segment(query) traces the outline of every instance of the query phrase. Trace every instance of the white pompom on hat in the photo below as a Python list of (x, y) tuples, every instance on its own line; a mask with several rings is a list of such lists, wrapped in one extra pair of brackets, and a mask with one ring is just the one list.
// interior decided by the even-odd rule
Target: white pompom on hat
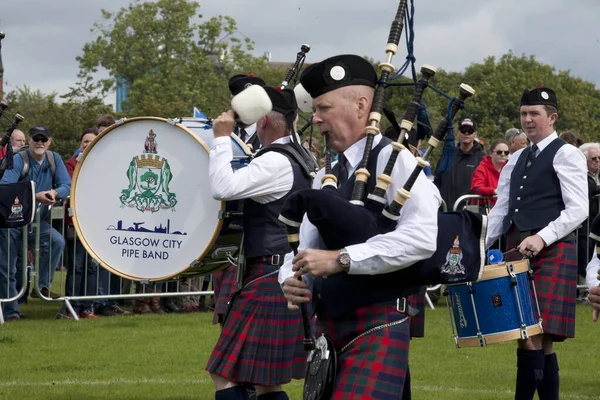
[(245, 124), (250, 125), (255, 123), (270, 112), (272, 111), (273, 105), (271, 100), (264, 88), (258, 85), (251, 85), (232, 98), (231, 102), (232, 108), (236, 113), (241, 121)]

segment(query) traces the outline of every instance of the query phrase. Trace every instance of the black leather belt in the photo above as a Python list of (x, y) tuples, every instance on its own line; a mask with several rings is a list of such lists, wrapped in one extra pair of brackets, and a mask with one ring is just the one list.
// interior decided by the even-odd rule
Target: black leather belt
[(283, 264), (285, 256), (285, 252), (281, 254), (276, 254), (264, 256), (252, 257), (246, 259), (247, 264), (256, 264), (260, 263), (279, 267)]

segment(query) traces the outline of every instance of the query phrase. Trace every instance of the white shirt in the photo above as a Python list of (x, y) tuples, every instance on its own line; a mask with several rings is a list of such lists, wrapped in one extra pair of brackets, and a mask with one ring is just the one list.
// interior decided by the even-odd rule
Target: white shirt
[(586, 283), (590, 291), (592, 288), (600, 285), (600, 281), (598, 277), (600, 274), (600, 260), (596, 254), (597, 254), (598, 249), (596, 245), (594, 252), (594, 255), (587, 266)]
[[(435, 250), (437, 238), (437, 213), (442, 200), (438, 190), (421, 172), (411, 191), (411, 198), (403, 206), (397, 226), (394, 231), (373, 237), (365, 243), (353, 245), (346, 247), (351, 260), (349, 273), (369, 275), (389, 273), (409, 266), (420, 260), (431, 257)], [(389, 204), (396, 194), (396, 190), (401, 188), (417, 165), (415, 158), (407, 149), (400, 153), (391, 176), (393, 182), (386, 194)], [(315, 226), (311, 224), (305, 214), (300, 230), (300, 250), (309, 249), (326, 249)], [(349, 177), (354, 172), (361, 160), (366, 142), (365, 137), (346, 150), (344, 154), (348, 161)], [(279, 282), (283, 283), (287, 278), (293, 276), (291, 262), (294, 254), (290, 253), (285, 256), (285, 261), (279, 272)], [(389, 144), (380, 151), (377, 161), (377, 175), (382, 173), (393, 149)], [(324, 170), (320, 170), (313, 183), (313, 189), (320, 189), (321, 179), (324, 175)], [(382, 138), (378, 134), (373, 143), (374, 148)]]
[[(587, 166), (586, 159), (582, 152), (573, 146), (564, 145), (559, 149), (553, 159), (553, 166), (559, 180), (565, 209), (560, 214), (558, 218), (551, 222), (547, 226), (537, 233), (548, 246), (575, 230), (587, 217), (589, 204), (587, 185)], [(502, 234), (503, 220), (508, 211), (510, 192), (510, 177), (519, 158), (525, 149), (519, 150), (513, 154), (501, 172), (497, 190), (497, 202), (488, 215), (488, 228), (486, 238), (486, 247), (490, 247)], [(538, 148), (536, 157), (554, 140), (559, 136), (554, 132), (537, 144)], [(540, 189), (544, 190), (544, 182), (536, 182)]]
[[(269, 152), (254, 159), (245, 167), (235, 170), (231, 166), (233, 155), (230, 137), (219, 137), (213, 139), (209, 159), (209, 177), (212, 195), (216, 200), (234, 200), (250, 198), (258, 203), (265, 204), (279, 199), (286, 195), (291, 189), (294, 181), (291, 163), (284, 155), (274, 152)], [(284, 144), (290, 142), (291, 136), (286, 136), (273, 142)]]

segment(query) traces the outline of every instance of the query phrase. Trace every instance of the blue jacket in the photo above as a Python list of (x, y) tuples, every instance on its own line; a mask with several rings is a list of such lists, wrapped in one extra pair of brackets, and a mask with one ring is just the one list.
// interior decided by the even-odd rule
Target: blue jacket
[[(28, 174), (26, 180), (30, 180), (35, 182), (35, 188), (37, 193), (54, 189), (58, 192), (58, 199), (62, 199), (68, 196), (70, 192), (71, 179), (63, 161), (59, 155), (54, 152), (55, 158), (56, 170), (53, 178), (47, 157), (46, 156), (40, 165), (32, 156), (28, 149), (30, 164)], [(20, 177), (23, 166), (23, 158), (17, 154), (14, 157), (14, 164), (12, 170), (6, 170), (0, 182), (0, 184), (8, 184), (18, 182)]]

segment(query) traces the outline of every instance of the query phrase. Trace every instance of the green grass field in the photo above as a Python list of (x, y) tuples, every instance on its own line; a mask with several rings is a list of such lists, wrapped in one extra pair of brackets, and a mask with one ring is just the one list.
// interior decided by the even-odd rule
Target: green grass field
[[(212, 314), (206, 313), (148, 316), (131, 315), (75, 322), (54, 319), (59, 304), (30, 299), (29, 305), (21, 307), (25, 318), (18, 322), (0, 325), (0, 400), (41, 399), (45, 400), (86, 399), (94, 400), (115, 399), (214, 399), (213, 385), (204, 367), (220, 330), (211, 324)], [(516, 364), (514, 343), (493, 345), (486, 348), (456, 349), (451, 338), (447, 311), (440, 302), (437, 311), (427, 310), (426, 338), (413, 340), (411, 351), (411, 369), (413, 377), (413, 400), (448, 399), (511, 399)], [(591, 309), (587, 306), (577, 306), (577, 338), (557, 346), (561, 370), (561, 399), (600, 399), (600, 324), (591, 323)], [(291, 399), (301, 399), (301, 382), (295, 381), (286, 387)]]

